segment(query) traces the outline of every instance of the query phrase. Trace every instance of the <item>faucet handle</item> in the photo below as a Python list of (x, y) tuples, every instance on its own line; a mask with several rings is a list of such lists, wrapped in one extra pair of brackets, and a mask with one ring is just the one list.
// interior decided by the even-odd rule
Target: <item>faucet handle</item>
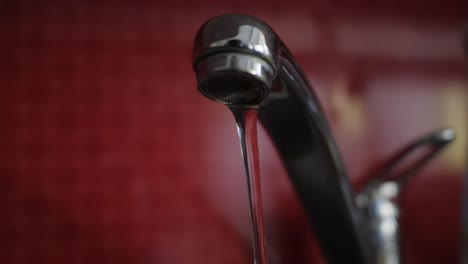
[(384, 183), (389, 182), (393, 182), (400, 189), (415, 175), (433, 158), (446, 146), (450, 143), (455, 140), (456, 136), (455, 131), (451, 128), (444, 128), (422, 136), (410, 143), (392, 156), (389, 160), (370, 181), (366, 186), (361, 193), (368, 193), (377, 188)]
[(398, 198), (405, 184), (428, 162), (447, 145), (455, 139), (455, 133), (453, 129), (449, 128), (445, 128), (425, 135), (413, 141), (394, 155), (383, 167), (377, 175), (366, 186), (356, 197), (355, 201), (358, 208), (362, 209), (369, 225), (369, 230), (372, 240), (376, 246), (376, 255), (377, 263), (387, 264), (394, 263), (401, 263), (401, 257), (399, 241), (399, 226), (400, 210), (398, 202)]

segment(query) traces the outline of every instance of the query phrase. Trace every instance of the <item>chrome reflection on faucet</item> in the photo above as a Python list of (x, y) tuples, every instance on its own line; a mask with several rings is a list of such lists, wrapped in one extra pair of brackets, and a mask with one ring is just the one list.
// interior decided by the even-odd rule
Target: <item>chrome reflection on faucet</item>
[[(242, 106), (253, 106), (258, 108), (259, 118), (275, 145), (287, 170), (289, 177), (315, 231), (323, 252), (329, 263), (399, 263), (400, 259), (397, 240), (399, 205), (392, 200), (400, 193), (403, 181), (409, 178), (444, 145), (454, 139), (454, 132), (449, 129), (443, 130), (407, 148), (398, 159), (379, 175), (378, 180), (371, 182), (361, 195), (354, 195), (344, 166), (321, 106), (313, 90), (296, 61), (283, 42), (269, 26), (255, 18), (245, 15), (230, 14), (216, 17), (206, 22), (196, 34), (192, 61), (200, 92), (207, 97), (231, 107)], [(395, 178), (390, 177), (396, 165), (412, 150), (428, 143), (435, 144), (435, 151)], [(387, 252), (389, 257), (382, 259), (382, 252)], [(439, 138), (443, 139), (444, 144), (437, 144)]]
[(248, 45), (248, 49), (267, 55), (269, 55), (269, 50), (266, 44), (265, 36), (263, 34), (260, 30), (254, 27), (247, 25), (242, 25), (239, 27), (239, 31), (236, 36), (214, 42), (209, 45), (212, 48), (217, 47), (221, 47), (225, 46), (231, 42), (235, 41), (235, 42)]

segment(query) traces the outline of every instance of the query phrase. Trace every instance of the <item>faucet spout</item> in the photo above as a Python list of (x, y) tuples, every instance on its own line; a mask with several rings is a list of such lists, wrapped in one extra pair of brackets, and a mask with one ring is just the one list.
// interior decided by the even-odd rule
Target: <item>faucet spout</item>
[(372, 263), (372, 255), (374, 251), (368, 237), (363, 212), (355, 205), (353, 192), (337, 147), (318, 100), (296, 61), (285, 45), (271, 28), (264, 23), (250, 16), (235, 14), (229, 14), (213, 18), (205, 23), (197, 33), (193, 55), (193, 63), (198, 82), (198, 90), (207, 97), (230, 106), (253, 106), (258, 108), (259, 118), (276, 146), (288, 172), (289, 176), (319, 240), (323, 252), (330, 263)]

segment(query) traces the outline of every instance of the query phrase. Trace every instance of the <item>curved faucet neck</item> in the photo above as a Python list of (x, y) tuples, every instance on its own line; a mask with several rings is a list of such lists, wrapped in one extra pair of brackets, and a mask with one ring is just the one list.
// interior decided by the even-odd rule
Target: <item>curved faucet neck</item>
[(297, 63), (285, 45), (269, 26), (253, 17), (235, 14), (216, 17), (204, 24), (197, 34), (194, 47), (193, 62), (200, 90), (208, 98), (230, 105), (250, 104), (259, 102), (259, 118), (274, 142), (284, 163), (293, 184), (318, 238), (323, 251), (330, 263), (371, 263), (373, 250), (369, 241), (361, 210), (355, 206), (353, 193), (336, 145), (318, 100)]
[(274, 142), (286, 167), (290, 178), (307, 214), (322, 247), (323, 251), (330, 263), (373, 263), (373, 246), (369, 238), (366, 220), (361, 210), (356, 207), (354, 196), (347, 174), (334, 139), (319, 101), (298, 65), (292, 56), (284, 49), (275, 82), (269, 95), (259, 107), (259, 118)]

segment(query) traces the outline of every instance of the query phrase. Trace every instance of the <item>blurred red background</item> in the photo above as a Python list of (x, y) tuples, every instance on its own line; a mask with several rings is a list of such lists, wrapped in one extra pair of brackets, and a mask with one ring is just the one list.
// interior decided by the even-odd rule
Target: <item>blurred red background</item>
[[(245, 181), (233, 118), (225, 107), (208, 101), (198, 93), (190, 62), (193, 37), (202, 23), (213, 16), (228, 12), (242, 12), (262, 18), (275, 29), (298, 59), (323, 103), (352, 180), (357, 184), (368, 169), (417, 136), (444, 126), (456, 127), (459, 139), (412, 181), (403, 195), (402, 218), (405, 260), (409, 263), (455, 263), (461, 251), (461, 197), (467, 128), (467, 82), (462, 40), (463, 24), (468, 19), (468, 3), (464, 1), (346, 1), (218, 1), (158, 2), (40, 2), (0, 4), (1, 61), (0, 72), (0, 263), (252, 263), (250, 226)], [(272, 263), (320, 263), (318, 250), (276, 153), (264, 132), (260, 131), (261, 164), (270, 259)]]

